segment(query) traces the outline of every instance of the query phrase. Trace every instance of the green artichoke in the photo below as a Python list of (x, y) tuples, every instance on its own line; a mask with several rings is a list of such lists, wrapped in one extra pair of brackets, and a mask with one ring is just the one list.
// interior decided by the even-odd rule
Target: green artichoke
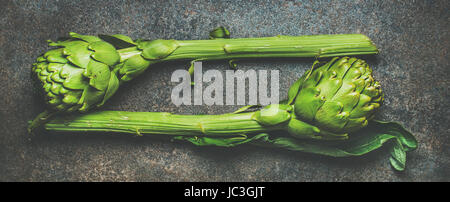
[(41, 82), (47, 102), (51, 110), (57, 112), (87, 111), (92, 108), (101, 106), (116, 92), (120, 83), (131, 80), (146, 70), (151, 64), (171, 60), (189, 60), (193, 61), (216, 60), (222, 59), (229, 60), (245, 58), (280, 57), (327, 57), (345, 55), (374, 54), (378, 52), (377, 48), (366, 36), (359, 34), (300, 36), (284, 36), (253, 38), (229, 39), (229, 31), (220, 26), (209, 34), (212, 40), (135, 40), (123, 35), (106, 35), (92, 36), (70, 33), (70, 39), (65, 41), (49, 42), (49, 45), (59, 47), (42, 54), (32, 66), (33, 72)]
[[(379, 83), (372, 78), (372, 70), (365, 61), (354, 58), (343, 57), (342, 59), (334, 58), (326, 64), (318, 68), (309, 71), (290, 88), (289, 100), (294, 107), (294, 119), (289, 123), (290, 127), (290, 133), (299, 137), (304, 137), (305, 133), (312, 137), (317, 138), (338, 137), (345, 138), (347, 134), (359, 130), (368, 125), (368, 121), (373, 118), (375, 112), (381, 105), (383, 101), (383, 94)], [(304, 128), (305, 124), (311, 125), (306, 133)], [(300, 129), (296, 126), (301, 125)]]
[(49, 41), (50, 46), (61, 47), (49, 51), (38, 58), (36, 63), (33, 64), (32, 70), (40, 81), (45, 92), (45, 97), (50, 108), (57, 111), (86, 111), (93, 107), (103, 105), (107, 99), (111, 97), (118, 88), (119, 82), (115, 65), (119, 63), (120, 57), (115, 47), (97, 37), (70, 33), (71, 38), (68, 40), (55, 42)]

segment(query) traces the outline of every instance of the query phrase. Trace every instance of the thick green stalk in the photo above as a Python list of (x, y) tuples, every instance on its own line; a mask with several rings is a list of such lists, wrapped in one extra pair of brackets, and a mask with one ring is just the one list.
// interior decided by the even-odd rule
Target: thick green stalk
[[(336, 35), (317, 35), (295, 36), (283, 36), (252, 38), (219, 39), (209, 40), (156, 40), (159, 44), (152, 45), (152, 49), (167, 50), (166, 52), (162, 51), (160, 55), (154, 55), (158, 58), (153, 61), (184, 60), (212, 60), (229, 59), (252, 58), (293, 57), (327, 57), (351, 55), (375, 54), (379, 52), (376, 47), (367, 36), (360, 34), (340, 34)], [(123, 60), (135, 55), (141, 54), (141, 51), (135, 48), (118, 50)]]
[(348, 55), (374, 54), (378, 53), (376, 46), (372, 43), (368, 37), (360, 34), (342, 34), (340, 35), (321, 35), (299, 36), (282, 36), (255, 38), (218, 39), (212, 40), (195, 40), (177, 41), (179, 46), (174, 52), (163, 60), (184, 59), (223, 59), (246, 58), (290, 57), (327, 57)]
[(169, 113), (159, 112), (137, 112), (115, 111), (101, 111), (83, 115), (58, 117), (45, 124), (46, 130), (55, 131), (78, 131), (87, 132), (92, 131), (128, 133), (141, 135), (144, 134), (161, 134), (181, 136), (209, 136), (213, 137), (222, 136), (229, 136), (260, 132), (265, 132), (276, 129), (276, 127), (267, 127), (261, 126), (257, 121), (253, 119), (255, 112), (242, 113), (236, 114), (208, 115), (177, 115)]

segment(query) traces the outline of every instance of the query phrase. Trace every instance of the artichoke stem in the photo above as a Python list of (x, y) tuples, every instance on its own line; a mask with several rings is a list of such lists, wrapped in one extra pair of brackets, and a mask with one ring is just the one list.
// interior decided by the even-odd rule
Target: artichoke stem
[(252, 38), (241, 38), (229, 39), (217, 38), (214, 40), (171, 40), (175, 49), (166, 49), (173, 52), (166, 54), (168, 55), (160, 60), (166, 60), (185, 59), (190, 60), (194, 59), (205, 60), (237, 59), (242, 58), (252, 58), (293, 57), (327, 57), (351, 55), (375, 54), (379, 52), (376, 47), (367, 36), (360, 34), (340, 34), (338, 35), (321, 35), (299, 36), (283, 36)]
[(207, 115), (177, 115), (169, 113), (159, 112), (137, 112), (115, 111), (100, 111), (87, 114), (56, 117), (51, 121), (45, 124), (45, 129), (51, 131), (61, 131), (88, 132), (92, 131), (107, 132), (115, 132), (141, 135), (150, 134), (160, 134), (180, 136), (208, 136), (212, 137), (225, 136), (237, 136), (245, 134), (266, 132), (278, 129), (276, 126), (263, 126), (257, 121), (252, 118), (255, 112), (251, 112), (235, 114)]
[(121, 75), (128, 74), (123, 80), (130, 80), (144, 71), (149, 65), (165, 61), (180, 60), (200, 61), (213, 60), (228, 60), (260, 58), (287, 58), (310, 57), (318, 58), (351, 55), (378, 54), (378, 49), (367, 36), (360, 34), (338, 34), (335, 35), (283, 36), (252, 38), (236, 38), (232, 39), (224, 38), (217, 38), (213, 40), (165, 40), (161, 39), (149, 41), (139, 41), (136, 46), (117, 50), (120, 56), (120, 61), (124, 63), (119, 71)]

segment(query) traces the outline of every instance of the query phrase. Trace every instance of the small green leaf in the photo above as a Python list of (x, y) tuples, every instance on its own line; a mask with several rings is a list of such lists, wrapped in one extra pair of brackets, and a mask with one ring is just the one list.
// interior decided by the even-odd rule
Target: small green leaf
[(81, 96), (81, 91), (71, 91), (65, 95), (65, 96), (62, 101), (66, 104), (71, 105), (76, 104), (79, 100), (80, 94)]
[(288, 97), (289, 99), (286, 104), (293, 104), (294, 101), (298, 94), (300, 88), (304, 79), (301, 78), (299, 79), (292, 85), (291, 86), (288, 91)]
[(75, 38), (80, 39), (89, 43), (98, 42), (96, 41), (101, 41), (101, 39), (95, 36), (87, 35), (83, 35), (72, 32), (69, 32), (69, 35), (73, 38)]
[(108, 66), (102, 63), (91, 60), (87, 68), (83, 74), (85, 76), (89, 78), (90, 78), (89, 83), (91, 86), (101, 91), (105, 91), (107, 89), (110, 79), (111, 72)]
[(119, 79), (123, 81), (128, 81), (133, 79), (137, 76), (139, 75), (146, 70), (151, 63), (150, 61), (144, 59), (139, 55), (135, 55), (126, 60), (120, 68), (119, 70), (119, 74), (123, 76)]
[(257, 141), (261, 141), (261, 139), (267, 139), (268, 134), (264, 133), (263, 133), (251, 136), (249, 136), (244, 134), (238, 135), (236, 135), (232, 137), (200, 137), (196, 136), (192, 137), (188, 136), (177, 136), (172, 139), (174, 140), (178, 140), (187, 141), (195, 145), (200, 146), (215, 146), (228, 147), (232, 147), (246, 143), (251, 142)]
[(86, 68), (88, 64), (91, 59), (90, 56), (92, 52), (88, 50), (88, 43), (87, 43), (83, 41), (70, 41), (72, 42), (65, 43), (64, 46), (63, 54), (68, 56), (66, 58), (72, 63), (82, 68)]
[(225, 27), (221, 26), (219, 27), (218, 27), (213, 30), (209, 33), (210, 39), (217, 39), (217, 38), (221, 39), (225, 39), (230, 38), (230, 33)]
[(138, 43), (138, 49), (142, 50), (142, 55), (145, 59), (152, 60), (157, 60), (162, 59), (168, 56), (174, 52), (178, 47), (177, 41), (173, 40), (153, 40), (151, 41), (143, 41)]
[(110, 79), (107, 90), (106, 91), (105, 95), (102, 101), (98, 106), (102, 106), (117, 90), (119, 87), (119, 81), (115, 73), (111, 72)]
[(141, 69), (146, 69), (150, 64), (150, 62), (144, 59), (140, 56), (139, 55), (135, 55), (126, 60), (123, 64), (119, 71), (120, 74), (125, 74), (128, 72), (135, 71)]
[(99, 90), (96, 89), (96, 88), (89, 86), (87, 86), (85, 90), (83, 92), (82, 99), (79, 100), (82, 101), (82, 106), (79, 110), (83, 112), (88, 111), (91, 107), (95, 106), (103, 100), (105, 93), (105, 91)]
[(202, 59), (196, 59), (191, 61), (190, 62), (190, 67), (188, 69), (189, 74), (192, 78), (193, 77), (195, 69), (195, 62), (202, 61)]
[(288, 105), (271, 104), (273, 105), (269, 105), (262, 109), (256, 112), (253, 118), (261, 124), (267, 126), (271, 126), (280, 124), (285, 122), (291, 119), (291, 116), (292, 106)]
[(402, 145), (402, 144), (398, 138), (395, 142), (391, 149), (391, 155), (392, 155), (390, 159), (391, 164), (395, 169), (400, 170), (398, 171), (404, 170), (406, 162), (406, 154), (405, 150)]
[(70, 63), (66, 63), (62, 69), (60, 73), (60, 77), (64, 78), (63, 86), (66, 88), (74, 90), (81, 90), (85, 88), (88, 82), (85, 80), (83, 75), (84, 69), (79, 68), (69, 64)]
[(229, 67), (234, 70), (238, 69), (237, 68), (237, 63), (235, 63), (239, 60), (233, 59), (231, 60), (229, 60)]
[(172, 139), (177, 140), (182, 140), (190, 142), (195, 145), (200, 146), (216, 146), (227, 147), (231, 147), (248, 142), (249, 140), (246, 135), (240, 135), (242, 136), (228, 137), (200, 137), (196, 136), (192, 137), (186, 136), (177, 136)]
[(403, 171), (405, 168), (405, 164), (399, 161), (393, 157), (390, 157), (389, 160), (393, 168), (398, 171)]
[(129, 81), (135, 78), (141, 74), (145, 71), (145, 67), (144, 69), (138, 69), (133, 71), (129, 71), (124, 75), (120, 78), (120, 81)]
[(44, 58), (46, 58), (48, 62), (57, 63), (61, 63), (63, 64), (68, 62), (66, 58), (63, 55), (63, 48), (57, 48), (59, 49), (55, 49), (47, 51), (44, 55)]
[(232, 113), (236, 114), (246, 112), (252, 111), (253, 109), (257, 109), (261, 108), (261, 105), (249, 105), (242, 107)]
[(99, 41), (97, 42), (91, 43), (88, 48), (94, 51), (94, 53), (90, 56), (96, 60), (111, 66), (119, 62), (120, 58), (120, 57), (118, 53), (114, 47), (110, 44), (103, 41)]

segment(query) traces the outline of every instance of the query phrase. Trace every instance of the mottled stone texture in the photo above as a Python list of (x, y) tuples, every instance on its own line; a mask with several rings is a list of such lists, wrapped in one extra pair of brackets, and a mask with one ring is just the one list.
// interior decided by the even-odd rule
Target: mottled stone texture
[[(449, 1), (225, 1), (41, 1), (14, 1), (2, 0), (0, 9), (0, 181), (446, 181), (450, 181), (449, 122), (449, 82), (450, 69), (448, 55), (450, 26)], [(367, 34), (377, 45), (381, 51), (378, 56), (366, 58), (375, 71), (375, 78), (380, 81), (386, 95), (386, 101), (377, 118), (400, 122), (416, 136), (419, 142), (419, 149), (408, 153), (406, 172), (396, 172), (389, 166), (389, 152), (382, 148), (363, 157), (337, 159), (295, 152), (270, 150), (246, 146), (228, 149), (218, 148), (200, 148), (187, 144), (123, 135), (87, 134), (82, 135), (46, 134), (31, 138), (26, 132), (27, 122), (43, 110), (43, 101), (30, 78), (30, 68), (36, 57), (48, 49), (46, 40), (66, 36), (69, 31), (85, 34), (116, 33), (125, 34), (135, 38), (207, 39), (209, 30), (220, 25), (228, 27), (233, 37), (256, 37), (278, 35), (293, 35), (359, 33)], [(170, 94), (175, 84), (170, 82), (172, 71), (188, 67), (184, 61), (157, 65), (136, 80), (122, 87), (103, 109), (137, 111), (162, 111), (189, 114), (214, 114), (234, 111), (240, 106), (189, 106), (177, 107), (171, 103)], [(280, 96), (287, 97), (287, 88), (311, 66), (313, 59), (302, 60), (278, 60), (246, 61), (239, 63), (239, 69), (280, 69)], [(204, 62), (204, 69), (212, 68), (223, 70), (228, 69), (227, 62)]]

